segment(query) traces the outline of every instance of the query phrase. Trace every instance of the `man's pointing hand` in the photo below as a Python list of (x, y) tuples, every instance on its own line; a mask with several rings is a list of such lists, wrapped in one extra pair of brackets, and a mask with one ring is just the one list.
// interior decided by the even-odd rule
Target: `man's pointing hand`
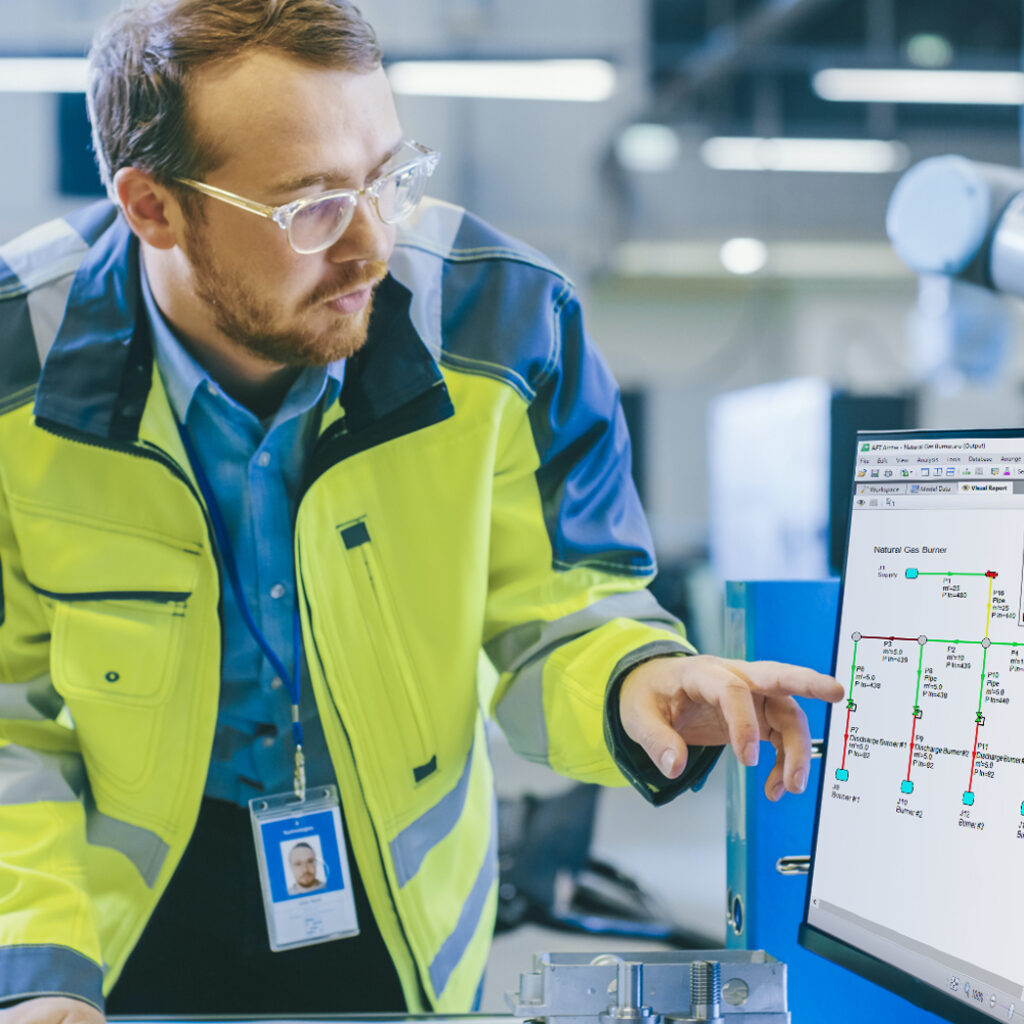
[(843, 687), (833, 678), (809, 669), (770, 661), (748, 662), (706, 656), (658, 657), (637, 666), (627, 676), (620, 690), (620, 720), (627, 735), (641, 746), (666, 778), (677, 778), (685, 768), (689, 745), (731, 745), (741, 763), (756, 765), (761, 741), (771, 742), (776, 752), (775, 763), (764, 787), (769, 799), (778, 800), (786, 790), (798, 794), (806, 788), (810, 764), (810, 739), (806, 716), (793, 697), (800, 696), (834, 702), (843, 698)]

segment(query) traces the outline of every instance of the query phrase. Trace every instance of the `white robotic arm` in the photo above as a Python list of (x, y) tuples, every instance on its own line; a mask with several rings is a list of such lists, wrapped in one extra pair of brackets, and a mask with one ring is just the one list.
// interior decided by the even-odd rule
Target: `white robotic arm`
[(888, 206), (886, 228), (894, 249), (911, 270), (923, 275), (942, 275), (1024, 298), (1024, 169), (981, 163), (952, 155), (927, 159), (915, 165), (899, 180)]

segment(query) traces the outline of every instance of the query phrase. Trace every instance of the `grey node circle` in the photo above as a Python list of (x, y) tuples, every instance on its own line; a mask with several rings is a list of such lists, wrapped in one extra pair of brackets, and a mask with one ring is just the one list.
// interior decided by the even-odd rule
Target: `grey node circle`
[(990, 647), (991, 643), (990, 639), (986, 637), (981, 642), (981, 646), (986, 649)]
[(854, 632), (851, 636), (851, 638), (854, 642), (858, 642), (862, 639), (862, 635), (858, 632)]
[(927, 635), (921, 634), (917, 639), (918, 643), (923, 646), (928, 642)]

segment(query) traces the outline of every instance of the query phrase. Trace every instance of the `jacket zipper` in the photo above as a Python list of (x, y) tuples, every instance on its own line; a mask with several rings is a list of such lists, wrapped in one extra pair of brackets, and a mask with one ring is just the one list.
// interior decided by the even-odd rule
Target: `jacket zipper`
[[(429, 1008), (432, 1004), (423, 987), (419, 972), (419, 968), (398, 909), (388, 876), (379, 833), (370, 813), (364, 786), (358, 771), (354, 771), (356, 782), (373, 838), (385, 889), (405, 948), (413, 967), (423, 1006)], [(308, 611), (306, 617), (310, 624), (309, 632), (320, 676), (329, 699), (331, 709), (344, 738), (352, 765), (357, 765), (350, 736), (330, 686), (326, 685), (327, 675), (315, 636), (311, 627), (311, 618), (308, 613), (309, 603), (304, 583), (299, 576), (297, 560), (296, 571), (302, 595), (304, 608)]]
[[(359, 612), (371, 637), (377, 634), (393, 637), (395, 644), (373, 644), (374, 656), (382, 677), (393, 680), (404, 696), (412, 720), (413, 734), (418, 750), (412, 751), (410, 767), (416, 782), (421, 781), (436, 770), (436, 744), (416, 689), (409, 653), (383, 577), (372, 537), (368, 534), (368, 540), (345, 552), (347, 566), (358, 595)], [(393, 713), (399, 722), (402, 711), (400, 706), (393, 706)], [(393, 700), (390, 688), (385, 683), (385, 691), (389, 700)]]
[[(423, 1006), (428, 1008), (431, 1004), (423, 988), (416, 959), (404, 927), (388, 877), (379, 833), (370, 813), (364, 786), (356, 770), (354, 773), (367, 820), (373, 837), (382, 879), (406, 951), (413, 966)], [(351, 762), (355, 767), (356, 761), (350, 736), (332, 690), (326, 683), (327, 675), (317, 641), (313, 632), (307, 592), (300, 571), (300, 553), (297, 549), (295, 561), (295, 575), (309, 627), (309, 633), (319, 672), (333, 712), (346, 744)], [(324, 450), (331, 441), (349, 435), (345, 416), (329, 426), (313, 448)], [(305, 495), (319, 476), (338, 462), (332, 462), (308, 478), (305, 482), (296, 504), (295, 519), (297, 524), (300, 505)]]

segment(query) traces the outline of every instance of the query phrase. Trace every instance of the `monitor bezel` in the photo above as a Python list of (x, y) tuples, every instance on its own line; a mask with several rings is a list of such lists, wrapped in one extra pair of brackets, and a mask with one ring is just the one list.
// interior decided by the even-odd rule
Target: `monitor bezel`
[[(823, 769), (819, 774), (812, 839), (810, 868), (807, 881), (803, 917), (798, 930), (798, 943), (810, 951), (857, 974), (915, 1005), (957, 1024), (990, 1024), (998, 1018), (972, 1006), (961, 996), (955, 996), (810, 923), (808, 919), (814, 875), (814, 868), (821, 811), (825, 790), (825, 773)], [(961, 429), (910, 429), (881, 431), (857, 430), (855, 443), (858, 447), (863, 442), (918, 439), (925, 440), (968, 438), (1024, 438), (1024, 427), (1009, 428)], [(855, 479), (850, 479), (849, 512), (838, 598), (831, 669), (832, 675), (836, 676), (838, 652), (852, 521)], [(826, 709), (823, 760), (827, 752), (834, 704)]]

